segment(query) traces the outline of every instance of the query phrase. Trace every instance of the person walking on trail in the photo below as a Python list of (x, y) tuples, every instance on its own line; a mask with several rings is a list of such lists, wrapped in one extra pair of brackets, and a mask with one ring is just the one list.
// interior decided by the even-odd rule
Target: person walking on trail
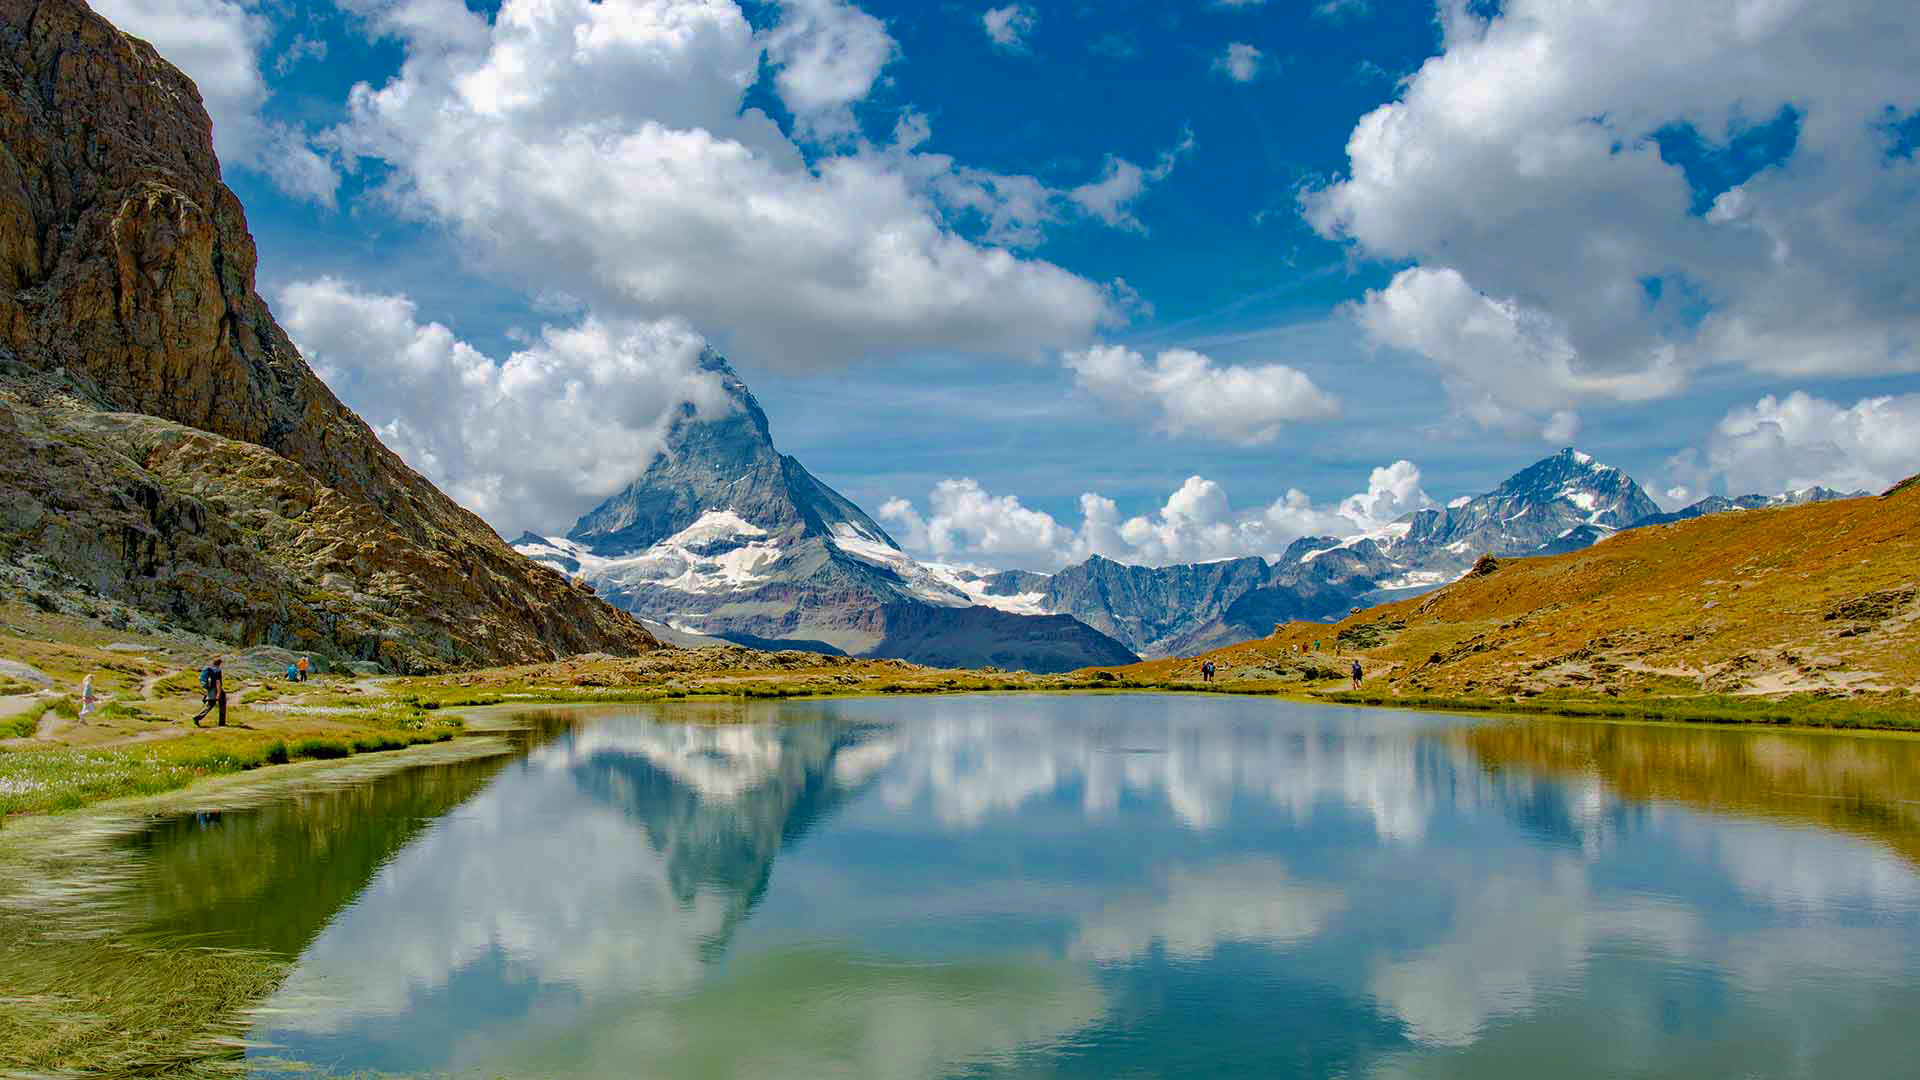
[(303, 683), (307, 681), (309, 670), (309, 660), (307, 656), (303, 654), (298, 657), (296, 666), (297, 670), (297, 681)]
[(78, 716), (83, 719), (92, 713), (97, 702), (93, 684), (93, 676), (90, 672), (83, 680), (81, 695), (81, 704)]
[(1358, 690), (1362, 687), (1363, 675), (1361, 664), (1357, 657), (1352, 661), (1351, 668), (1351, 677), (1353, 689)]
[(223, 658), (215, 656), (208, 667), (201, 669), (200, 679), (204, 694), (204, 708), (192, 718), (195, 727), (200, 727), (202, 719), (218, 708), (218, 726), (226, 726), (226, 708), (227, 700), (223, 669)]
[(1203, 663), (1201, 671), (1204, 682), (1211, 683), (1214, 677), (1215, 667), (1213, 661), (1208, 660)]

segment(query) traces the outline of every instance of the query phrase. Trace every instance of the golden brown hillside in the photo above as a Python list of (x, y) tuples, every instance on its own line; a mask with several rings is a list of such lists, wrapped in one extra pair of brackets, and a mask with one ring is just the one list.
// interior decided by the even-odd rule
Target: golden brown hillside
[[(1920, 484), (1909, 481), (1878, 497), (1725, 514), (1624, 532), (1588, 549), (1566, 555), (1501, 561), (1433, 593), (1361, 612), (1335, 625), (1287, 624), (1269, 638), (1208, 653), (1225, 670), (1341, 665), (1359, 655), (1371, 688), (1402, 694), (1525, 698), (1552, 691), (1617, 695), (1920, 694)], [(1180, 677), (1201, 660), (1157, 661), (1118, 671), (1135, 678)]]

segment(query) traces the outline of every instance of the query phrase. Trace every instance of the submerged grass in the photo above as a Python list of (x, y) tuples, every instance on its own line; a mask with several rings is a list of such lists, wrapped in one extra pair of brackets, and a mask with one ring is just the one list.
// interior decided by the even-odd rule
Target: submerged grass
[(28, 1074), (66, 1073), (93, 1076), (232, 1076), (232, 1065), (242, 1054), (233, 1018), (272, 992), (284, 975), (287, 964), (276, 958), (238, 951), (154, 946), (85, 939), (62, 941), (35, 934), (17, 919), (0, 919), (0, 984), (8, 988), (0, 1009), (0, 1070)]
[(395, 755), (222, 776), (194, 788), (70, 815), (25, 819), (0, 834), (0, 1076), (231, 1077), (244, 1072), (244, 1037), (255, 1007), (277, 988), (290, 964), (290, 956), (160, 941), (141, 927), (146, 864), (128, 840), (158, 817), (200, 810), (236, 810), (323, 790), (363, 785), (378, 777), (419, 766), (453, 763), (506, 753), (510, 744), (498, 739), (476, 738)]

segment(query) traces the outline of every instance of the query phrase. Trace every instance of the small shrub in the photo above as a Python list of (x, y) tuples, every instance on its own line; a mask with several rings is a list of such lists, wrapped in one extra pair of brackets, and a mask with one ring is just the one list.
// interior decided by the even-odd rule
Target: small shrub
[(378, 752), (405, 748), (409, 742), (386, 735), (367, 735), (354, 738), (351, 744), (353, 752), (358, 753)]
[(265, 754), (265, 759), (268, 764), (279, 765), (289, 764), (291, 757), (288, 746), (283, 740), (277, 740), (269, 746)]
[(352, 747), (332, 739), (311, 738), (297, 741), (287, 749), (291, 758), (324, 760), (341, 758), (349, 756), (353, 753)]

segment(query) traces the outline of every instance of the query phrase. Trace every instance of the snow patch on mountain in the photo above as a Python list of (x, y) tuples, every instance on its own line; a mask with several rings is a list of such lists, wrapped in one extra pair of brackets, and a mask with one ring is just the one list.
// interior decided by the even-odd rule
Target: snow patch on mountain
[(942, 564), (924, 564), (927, 570), (967, 596), (972, 603), (1016, 614), (1029, 615), (1051, 614), (1044, 602), (1046, 593), (1038, 591), (1004, 595), (995, 595), (989, 592), (989, 582), (971, 569)]
[(599, 588), (646, 584), (663, 586), (690, 593), (712, 593), (738, 590), (762, 581), (784, 554), (783, 546), (766, 532), (730, 511), (707, 511), (688, 527), (639, 553), (617, 556), (598, 556), (582, 545), (562, 537), (529, 537), (514, 546), (521, 554), (564, 573), (589, 580)]
[(1376, 589), (1386, 591), (1429, 588), (1453, 581), (1464, 575), (1464, 571), (1458, 573), (1414, 570), (1374, 583)]
[(893, 545), (879, 541), (846, 523), (836, 521), (831, 528), (831, 543), (844, 554), (865, 564), (887, 572), (897, 579), (903, 592), (910, 597), (944, 607), (970, 607), (976, 602), (962, 589), (957, 588), (931, 566), (917, 561)]
[(1588, 514), (1594, 513), (1598, 504), (1598, 499), (1592, 492), (1578, 489), (1575, 485), (1570, 484), (1559, 491), (1559, 497), (1570, 503)]

